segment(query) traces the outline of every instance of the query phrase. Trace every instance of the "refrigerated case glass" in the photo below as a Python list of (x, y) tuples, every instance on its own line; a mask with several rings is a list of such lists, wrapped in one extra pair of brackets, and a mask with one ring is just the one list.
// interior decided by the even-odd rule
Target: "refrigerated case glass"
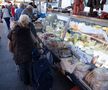
[[(73, 54), (71, 58), (60, 58), (61, 60), (60, 64), (62, 69), (62, 72), (68, 72), (69, 76), (67, 77), (71, 78), (71, 81), (73, 81), (83, 89), (81, 90), (100, 90), (96, 88), (106, 88), (101, 90), (107, 90), (107, 86), (108, 82), (102, 78), (103, 77), (108, 76), (107, 72), (108, 64), (108, 59), (107, 61), (108, 55), (108, 40), (107, 42), (108, 34), (108, 28), (106, 24), (105, 23), (105, 27), (104, 24), (100, 25), (95, 22), (92, 21), (92, 23), (89, 21), (87, 22), (83, 20), (81, 20), (75, 17), (71, 17), (59, 15), (55, 16), (49, 14), (51, 16), (46, 18), (46, 31), (49, 32), (49, 31), (53, 33), (53, 34), (57, 34), (57, 27), (61, 28), (62, 27), (64, 28), (65, 32), (64, 37), (65, 35), (64, 42), (67, 44), (69, 44), (69, 48), (72, 52), (72, 54)], [(90, 80), (94, 80), (101, 83), (94, 83), (88, 81)], [(104, 74), (102, 73), (98, 73), (100, 72), (104, 72)], [(101, 78), (96, 79), (98, 78), (96, 77), (101, 77)], [(91, 67), (89, 68), (87, 70), (87, 67)], [(101, 79), (104, 81), (99, 81)], [(65, 22), (63, 25), (62, 22)], [(50, 29), (48, 28), (49, 26), (50, 28)], [(53, 18), (51, 17), (53, 16)], [(89, 84), (87, 83), (89, 82)], [(105, 82), (105, 86), (104, 84)], [(61, 30), (62, 32), (62, 29)], [(93, 76), (94, 75), (96, 76)]]
[(96, 59), (95, 65), (98, 67), (103, 67), (108, 68), (108, 60), (107, 62), (108, 54), (108, 27), (100, 26), (102, 25), (93, 24), (85, 22), (75, 19), (71, 19), (69, 26), (70, 27), (69, 31), (70, 29), (71, 36), (69, 36), (67, 32), (66, 36), (66, 40), (70, 42), (71, 43), (73, 43), (72, 48), (75, 54), (76, 54), (80, 57), (81, 61), (87, 63), (91, 63), (93, 59), (93, 58), (97, 58)]
[(61, 37), (62, 33), (63, 34), (65, 27), (65, 26), (67, 22), (68, 18), (63, 17), (59, 15), (53, 14), (48, 14), (48, 15), (45, 20), (45, 24), (44, 24), (46, 28), (46, 31), (49, 32), (55, 33), (57, 36)]

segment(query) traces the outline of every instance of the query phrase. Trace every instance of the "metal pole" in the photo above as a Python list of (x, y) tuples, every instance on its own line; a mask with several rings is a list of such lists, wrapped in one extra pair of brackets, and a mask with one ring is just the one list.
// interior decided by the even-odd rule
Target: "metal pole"
[(61, 7), (62, 3), (62, 0), (59, 0), (59, 4), (58, 7)]
[(39, 12), (41, 12), (41, 0), (39, 0), (39, 4), (40, 8), (39, 6)]

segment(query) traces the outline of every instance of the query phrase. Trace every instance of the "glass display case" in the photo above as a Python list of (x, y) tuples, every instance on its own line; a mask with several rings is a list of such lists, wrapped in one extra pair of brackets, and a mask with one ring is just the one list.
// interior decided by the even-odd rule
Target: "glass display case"
[(48, 14), (46, 18), (41, 20), (43, 21), (42, 22), (44, 30), (45, 30), (44, 33), (39, 34), (38, 32), (38, 35), (46, 47), (59, 58), (62, 57), (66, 57), (71, 56), (70, 54), (70, 50), (66, 47), (69, 45), (66, 45), (66, 44), (61, 37), (64, 31), (65, 27), (65, 26), (67, 22), (65, 18), (63, 19), (64, 18), (59, 18), (61, 17), (54, 14)]
[[(76, 81), (73, 83), (75, 83), (80, 86), (81, 89), (82, 87), (82, 90), (107, 90), (108, 81), (106, 80), (105, 80), (108, 75), (108, 69), (107, 71), (108, 65), (108, 59), (107, 61), (108, 55), (108, 28), (105, 24), (105, 26), (97, 24), (95, 22), (90, 23), (76, 18), (65, 16), (54, 14), (49, 14), (44, 21), (44, 24), (46, 32), (43, 34), (45, 35), (44, 38), (43, 43), (44, 41), (49, 48), (50, 46), (54, 49), (49, 49), (54, 52), (55, 52), (56, 55), (63, 55), (63, 56), (58, 58), (62, 61), (60, 61), (60, 64), (63, 72), (68, 74), (66, 76), (71, 78), (72, 80), (70, 81)], [(58, 48), (62, 48), (62, 52), (59, 53), (57, 49)], [(71, 55), (69, 50), (71, 50)], [(103, 84), (104, 82), (105, 84), (105, 85)], [(103, 89), (100, 89), (101, 88)]]
[[(74, 52), (76, 51), (80, 57), (81, 60), (85, 60), (83, 62), (87, 63), (91, 63), (93, 59), (93, 58), (95, 58), (95, 64), (95, 65), (99, 67), (103, 67), (107, 68), (108, 66), (107, 67), (108, 60), (107, 62), (108, 55), (107, 57), (108, 53), (108, 27), (101, 26), (96, 24), (93, 24), (85, 22), (79, 21), (76, 19), (71, 19), (70, 22), (69, 27), (70, 27), (67, 33), (66, 32), (66, 36), (65, 39), (71, 43), (72, 43), (72, 50), (76, 50)], [(83, 54), (81, 56), (81, 50)], [(96, 58), (94, 57), (98, 57), (99, 58)], [(69, 35), (70, 34), (72, 35)]]
[(44, 25), (46, 29), (46, 32), (50, 32), (55, 34), (60, 37), (61, 37), (62, 33), (63, 34), (66, 24), (68, 20), (69, 19), (55, 14), (48, 14), (48, 15), (45, 20)]
[[(108, 72), (108, 53), (108, 27), (106, 26), (99, 25), (94, 22), (95, 23), (91, 23), (83, 21), (79, 19), (74, 18), (70, 18), (69, 24), (69, 28), (68, 28), (66, 33), (65, 34), (65, 38), (63, 39), (69, 43), (70, 43), (72, 52), (73, 52), (74, 56), (78, 58), (79, 62), (83, 63), (82, 65), (80, 64), (76, 65), (75, 63), (76, 66), (73, 72), (72, 72), (78, 79), (86, 88), (85, 90), (107, 90), (108, 81), (101, 78), (106, 78), (104, 77), (108, 76), (107, 72)], [(92, 70), (89, 69), (92, 67)], [(89, 89), (87, 89), (88, 88), (89, 86)], [(92, 66), (93, 64), (93, 68)], [(95, 64), (95, 68), (94, 66)], [(105, 86), (104, 84), (105, 82)], [(100, 81), (101, 80), (103, 81)]]

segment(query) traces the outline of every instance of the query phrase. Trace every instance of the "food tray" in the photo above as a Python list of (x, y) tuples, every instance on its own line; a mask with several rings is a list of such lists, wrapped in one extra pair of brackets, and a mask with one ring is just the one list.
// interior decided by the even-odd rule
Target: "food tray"
[(37, 30), (41, 30), (43, 27), (42, 23), (40, 21), (36, 21), (35, 23), (34, 21), (35, 29)]

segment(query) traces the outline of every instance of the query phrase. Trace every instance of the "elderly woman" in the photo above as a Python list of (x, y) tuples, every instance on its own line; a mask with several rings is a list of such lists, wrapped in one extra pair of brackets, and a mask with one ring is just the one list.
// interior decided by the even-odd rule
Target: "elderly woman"
[(22, 12), (21, 14), (23, 15), (24, 14), (28, 15), (32, 22), (33, 14), (33, 7), (30, 5), (28, 5)]
[(32, 32), (35, 37), (37, 36), (36, 33), (35, 27), (34, 26), (32, 22), (31, 22), (33, 19), (33, 7), (30, 5), (29, 5), (22, 11), (21, 15), (25, 15), (29, 16), (30, 20), (30, 21), (29, 25)]
[(21, 77), (21, 78), (24, 83), (24, 84), (28, 85), (31, 84), (31, 79), (32, 81), (31, 76), (31, 70), (32, 54), (33, 43), (32, 41), (31, 34), (29, 26), (30, 18), (26, 15), (21, 15), (18, 22), (13, 22), (12, 26), (11, 27), (12, 30), (11, 31), (8, 35), (8, 38), (9, 40), (14, 42), (13, 45), (14, 43), (13, 47), (14, 45), (14, 57), (15, 63), (19, 66), (19, 70)]

